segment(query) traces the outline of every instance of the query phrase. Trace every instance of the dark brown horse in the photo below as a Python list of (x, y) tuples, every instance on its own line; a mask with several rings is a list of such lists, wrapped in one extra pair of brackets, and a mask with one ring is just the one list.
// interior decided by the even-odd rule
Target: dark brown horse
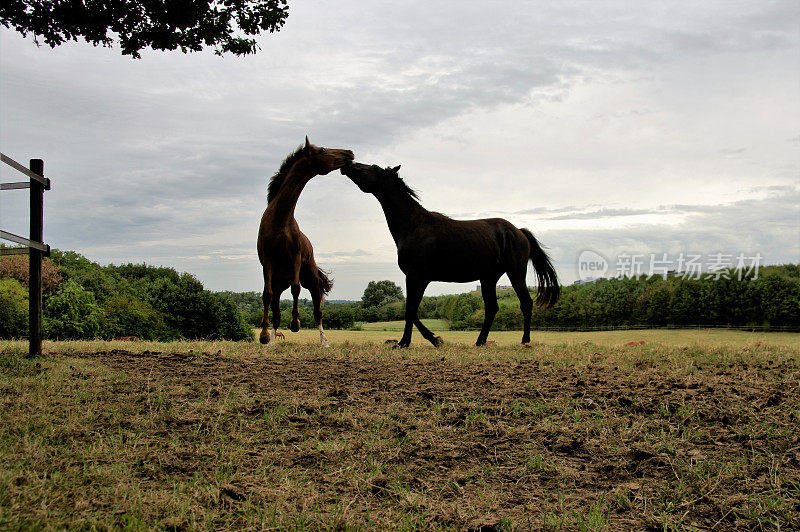
[[(259, 260), (262, 264), (264, 280), (262, 329), (259, 342), (266, 344), (273, 340), (280, 322), (280, 294), (290, 286), (293, 299), (292, 319), (289, 330), (296, 332), (300, 329), (298, 303), (301, 286), (309, 290), (314, 307), (314, 319), (319, 328), (321, 345), (328, 346), (321, 322), (321, 299), (332, 289), (332, 284), (324, 272), (317, 267), (313, 254), (313, 248), (308, 238), (300, 230), (294, 215), (295, 206), (304, 187), (315, 175), (325, 175), (353, 160), (353, 154), (350, 150), (328, 149), (311, 145), (306, 137), (305, 144), (287, 157), (276, 174), (271, 178), (268, 188), (268, 204), (260, 223), (257, 246)], [(272, 329), (269, 328), (268, 312), (271, 306), (273, 317)]]
[(381, 204), (397, 248), (399, 266), (406, 276), (406, 308), (404, 333), (396, 347), (407, 347), (410, 343), (414, 323), (426, 339), (438, 347), (442, 340), (425, 327), (418, 318), (418, 309), (425, 289), (431, 281), (459, 282), (480, 281), (485, 308), (485, 319), (475, 345), (482, 345), (486, 342), (490, 327), (499, 308), (496, 298), (496, 283), (503, 274), (507, 274), (519, 299), (524, 318), (523, 344), (530, 342), (530, 325), (533, 302), (526, 285), (527, 263), (532, 261), (538, 283), (536, 303), (549, 307), (557, 301), (560, 291), (558, 279), (550, 259), (529, 230), (517, 228), (507, 221), (499, 218), (458, 221), (438, 213), (429, 211), (420, 205), (417, 195), (398, 175), (399, 167), (382, 169), (378, 166), (353, 163), (341, 169), (362, 191), (373, 194)]

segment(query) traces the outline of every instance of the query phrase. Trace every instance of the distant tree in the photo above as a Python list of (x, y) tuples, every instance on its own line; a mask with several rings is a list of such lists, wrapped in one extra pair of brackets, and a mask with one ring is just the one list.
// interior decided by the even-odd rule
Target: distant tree
[(18, 280), (9, 278), (10, 279), (0, 279), (0, 338), (6, 339), (28, 337), (28, 307), (29, 303), (27, 291)]
[(464, 329), (470, 326), (470, 319), (477, 310), (481, 308), (482, 304), (482, 300), (477, 296), (471, 293), (463, 293), (455, 296), (450, 312), (447, 318), (450, 322), (450, 327), (454, 329)]
[(335, 329), (348, 329), (354, 326), (355, 312), (352, 305), (342, 304), (328, 304), (324, 310), (323, 315), (323, 323), (326, 328)]
[(772, 326), (800, 325), (800, 283), (797, 279), (776, 274), (769, 274), (758, 279), (757, 284), (762, 295), (763, 316), (766, 323)]
[(365, 308), (381, 306), (396, 301), (404, 301), (402, 289), (395, 283), (389, 280), (383, 280), (381, 281), (370, 281), (363, 294), (362, 299), (362, 304)]
[(263, 309), (262, 293), (253, 291), (247, 292), (242, 292), (222, 291), (218, 293), (232, 300), (240, 311), (247, 316), (249, 316), (254, 312), (258, 312), (258, 321), (260, 322)]
[[(524, 320), (521, 310), (519, 306), (511, 305), (501, 305), (495, 317), (493, 328), (500, 330), (519, 330), (523, 328)], [(482, 320), (475, 325), (480, 328), (482, 325)]]
[(65, 281), (72, 281), (93, 293), (98, 302), (103, 302), (120, 292), (119, 276), (105, 268), (74, 251), (63, 251), (55, 249), (51, 251), (51, 258), (54, 264), (59, 267), (59, 273)]
[(134, 336), (148, 340), (162, 340), (171, 339), (179, 336), (178, 331), (168, 329), (162, 314), (158, 312), (148, 304), (125, 295), (119, 295), (111, 298), (107, 301), (104, 309), (105, 325), (105, 336), (110, 338), (124, 336)]
[(384, 304), (380, 309), (382, 321), (395, 321), (404, 319), (405, 315), (405, 310), (403, 302), (398, 300), (397, 300)]
[[(13, 278), (20, 282), (24, 287), (28, 288), (29, 278), (29, 257), (26, 255), (13, 255), (0, 257), (0, 279), (5, 278)], [(42, 287), (45, 292), (52, 292), (57, 289), (62, 279), (60, 272), (60, 268), (49, 258), (45, 257), (42, 261)]]
[(213, 293), (203, 289), (202, 283), (189, 273), (182, 273), (177, 280), (166, 277), (157, 278), (148, 288), (145, 301), (163, 315), (168, 326), (179, 331), (180, 335), (186, 338), (248, 340), (252, 338), (252, 331), (233, 301), (223, 295)]
[(367, 323), (382, 321), (383, 317), (379, 307), (364, 307), (362, 306), (356, 309), (356, 320), (363, 322), (369, 322)]
[(61, 287), (58, 292), (49, 298), (44, 308), (43, 325), (44, 336), (49, 339), (71, 340), (84, 339), (92, 339), (100, 336), (103, 313), (96, 301), (93, 293), (88, 291), (73, 281), (67, 281)]
[(245, 36), (255, 36), (263, 31), (276, 32), (283, 26), (288, 15), (287, 0), (59, 0), (4, 0), (0, 5), (0, 23), (24, 35), (33, 34), (35, 43), (41, 41), (52, 47), (81, 38), (94, 45), (110, 46), (118, 39), (122, 53), (139, 59), (141, 49), (199, 51), (206, 46), (214, 46), (216, 54), (232, 53), (236, 55), (254, 54), (258, 49), (255, 39)]
[(694, 279), (681, 279), (676, 286), (673, 295), (670, 312), (669, 322), (676, 325), (687, 325), (698, 324), (705, 314), (705, 302), (702, 297), (702, 281)]

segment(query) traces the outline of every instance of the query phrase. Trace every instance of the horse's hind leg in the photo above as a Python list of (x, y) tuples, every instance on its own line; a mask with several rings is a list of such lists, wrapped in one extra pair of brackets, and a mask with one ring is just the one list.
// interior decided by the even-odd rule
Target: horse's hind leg
[(267, 344), (273, 339), (269, 331), (269, 325), (268, 312), (273, 298), (271, 278), (271, 268), (268, 262), (263, 266), (264, 286), (264, 290), (262, 296), (263, 309), (262, 324), (262, 329), (260, 333), (259, 340), (262, 344)]
[(293, 332), (298, 332), (300, 328), (298, 302), (301, 289), (300, 280), (301, 256), (299, 250), (295, 256), (293, 268), (293, 275), (291, 283), (291, 292), (293, 300), (292, 320), (290, 324), (290, 330)]
[(316, 288), (311, 287), (310, 291), (312, 299), (314, 318), (319, 330), (320, 336), (320, 342), (323, 347), (330, 347), (322, 325), (322, 317), (321, 306), (322, 294), (317, 282)]
[(271, 307), (273, 320), (272, 327), (272, 334), (271, 332), (272, 339), (275, 339), (277, 331), (280, 325), (281, 320), (280, 307), (280, 291), (274, 291), (274, 295), (271, 302)]
[(480, 346), (485, 344), (493, 321), (499, 309), (496, 294), (496, 288), (497, 278), (493, 278), (487, 279), (481, 279), (481, 290), (484, 303), (484, 322), (476, 342), (476, 346)]
[(513, 287), (520, 301), (520, 305), (524, 320), (524, 331), (522, 339), (522, 344), (526, 344), (530, 342), (530, 331), (533, 302), (527, 287), (525, 273), (525, 269), (523, 272), (513, 275), (509, 273), (509, 277)]

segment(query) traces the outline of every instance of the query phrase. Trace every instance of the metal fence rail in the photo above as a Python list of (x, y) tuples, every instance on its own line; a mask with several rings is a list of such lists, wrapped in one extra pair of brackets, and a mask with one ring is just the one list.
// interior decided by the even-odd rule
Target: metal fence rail
[(0, 230), (0, 239), (14, 242), (25, 247), (5, 248), (0, 249), (0, 255), (6, 255), (27, 253), (30, 255), (29, 262), (29, 357), (41, 356), (42, 316), (42, 256), (50, 256), (50, 247), (43, 242), (43, 194), (45, 190), (50, 190), (50, 180), (44, 177), (42, 159), (31, 159), (28, 169), (4, 154), (0, 153), (0, 161), (28, 177), (29, 181), (6, 183), (0, 184), (0, 190), (8, 190), (30, 188), (30, 238), (26, 238), (4, 231)]

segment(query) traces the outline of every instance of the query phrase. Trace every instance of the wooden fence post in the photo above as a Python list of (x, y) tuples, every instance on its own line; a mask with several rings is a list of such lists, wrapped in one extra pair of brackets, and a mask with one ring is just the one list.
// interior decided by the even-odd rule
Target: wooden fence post
[[(29, 258), (29, 357), (41, 357), (42, 321), (42, 251), (31, 247)], [(44, 185), (32, 178), (30, 178), (30, 240), (39, 243), (43, 243), (43, 201)], [(29, 167), (30, 171), (43, 177), (43, 159), (31, 159)]]

